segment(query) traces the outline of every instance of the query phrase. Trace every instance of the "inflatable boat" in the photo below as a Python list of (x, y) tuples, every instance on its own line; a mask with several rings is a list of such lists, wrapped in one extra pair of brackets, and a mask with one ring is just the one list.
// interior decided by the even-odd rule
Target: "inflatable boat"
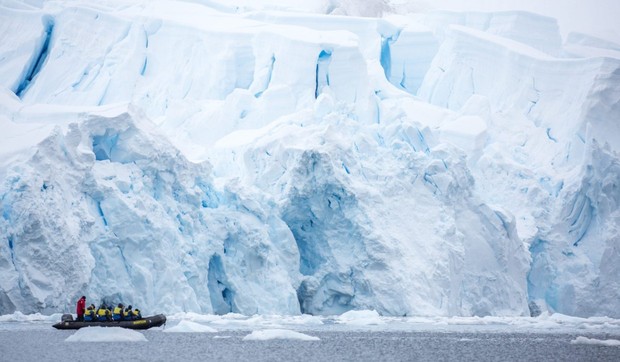
[(157, 327), (164, 325), (166, 321), (166, 317), (162, 314), (146, 317), (140, 319), (128, 321), (105, 321), (101, 322), (97, 321), (81, 321), (73, 320), (73, 316), (70, 314), (64, 314), (62, 317), (61, 322), (54, 324), (53, 327), (57, 329), (79, 329), (85, 327), (117, 327), (141, 330)]

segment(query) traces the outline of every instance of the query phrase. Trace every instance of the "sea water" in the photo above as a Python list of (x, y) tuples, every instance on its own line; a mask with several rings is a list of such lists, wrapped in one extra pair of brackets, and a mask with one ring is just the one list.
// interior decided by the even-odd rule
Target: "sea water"
[[(145, 342), (66, 342), (67, 338), (78, 332), (52, 329), (52, 322), (0, 322), (0, 361), (205, 361), (214, 360), (237, 361), (481, 361), (514, 361), (533, 360), (556, 361), (620, 361), (620, 346), (574, 343), (579, 336), (595, 341), (620, 340), (620, 330), (606, 322), (595, 324), (574, 324), (557, 328), (514, 325), (476, 324), (444, 324), (440, 323), (420, 324), (388, 321), (379, 325), (349, 325), (336, 323), (332, 320), (323, 319), (320, 324), (294, 324), (265, 319), (251, 322), (247, 319), (201, 321), (217, 330), (211, 333), (166, 333), (167, 329), (179, 324), (180, 320), (169, 320), (168, 326), (137, 332), (144, 334)], [(254, 331), (277, 327), (320, 338), (314, 341), (287, 339), (248, 340), (243, 339)]]
[(107, 342), (73, 343), (64, 341), (75, 331), (59, 331), (48, 329), (30, 329), (26, 330), (0, 331), (0, 360), (5, 361), (201, 361), (215, 360), (236, 361), (438, 361), (446, 360), (475, 361), (541, 360), (550, 361), (620, 361), (620, 348), (585, 344), (571, 344), (576, 335), (564, 334), (555, 334), (463, 332), (363, 332), (359, 331), (317, 332), (308, 334), (319, 337), (320, 341), (279, 340), (243, 341), (247, 331), (231, 331), (213, 334), (201, 333), (182, 333), (168, 334), (157, 331), (143, 331), (148, 342)]
[[(249, 316), (233, 315), (218, 316), (189, 313), (170, 316), (165, 326), (142, 331), (130, 331), (117, 328), (98, 328), (77, 331), (71, 330), (57, 330), (51, 327), (60, 316), (24, 315), (18, 312), (13, 315), (0, 316), (0, 361), (261, 361), (525, 361), (535, 360), (552, 361), (620, 361), (620, 320), (605, 318), (577, 318), (554, 314), (533, 318), (472, 317), (468, 318), (400, 318), (380, 317), (376, 312), (366, 311), (331, 317), (295, 316)], [(87, 342), (94, 337), (104, 339), (112, 337), (111, 342)]]

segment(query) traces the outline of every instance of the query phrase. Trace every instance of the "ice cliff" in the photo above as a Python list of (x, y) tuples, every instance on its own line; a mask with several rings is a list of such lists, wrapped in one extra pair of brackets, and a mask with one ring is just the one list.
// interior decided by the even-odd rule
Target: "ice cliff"
[(262, 314), (338, 314), (354, 309), (374, 309), (385, 315), (528, 315), (544, 309), (580, 316), (605, 315), (619, 317), (620, 261), (620, 58), (617, 43), (575, 33), (562, 42), (555, 19), (524, 12), (436, 12), (369, 18), (336, 15), (377, 15), (357, 13), (352, 5), (319, 10), (333, 15), (230, 7), (216, 2), (163, 1), (139, 2), (105, 1), (96, 6), (74, 1), (25, 2), (0, 1), (0, 309), (0, 313), (69, 310), (77, 296), (87, 295), (91, 301), (130, 302), (147, 311)]
[[(179, 309), (224, 313), (232, 310), (256, 313), (294, 313), (299, 311), (295, 291), (288, 277), (299, 263), (291, 232), (270, 208), (264, 208), (225, 187), (215, 191), (209, 165), (190, 163), (164, 140), (147, 131), (149, 126), (140, 124), (141, 117), (125, 112), (111, 117), (90, 115), (80, 123), (70, 123), (65, 130), (56, 127), (48, 137), (41, 141), (25, 163), (8, 168), (4, 178), (2, 202), (2, 232), (8, 241), (2, 245), (2, 303), (5, 311), (11, 309), (52, 311), (58, 300), (66, 299), (66, 290), (81, 290), (87, 295), (132, 300), (136, 304), (162, 309), (173, 306)], [(251, 282), (255, 277), (257, 281), (269, 279), (269, 283)], [(278, 295), (270, 293), (269, 287), (278, 290)]]

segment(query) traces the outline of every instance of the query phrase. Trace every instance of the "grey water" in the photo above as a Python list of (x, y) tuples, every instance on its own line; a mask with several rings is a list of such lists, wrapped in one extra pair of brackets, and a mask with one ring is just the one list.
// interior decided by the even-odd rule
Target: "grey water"
[[(148, 342), (64, 342), (74, 331), (60, 331), (38, 326), (30, 328), (0, 328), (0, 361), (323, 361), (526, 361), (530, 360), (557, 361), (620, 361), (620, 347), (580, 344), (571, 344), (571, 340), (582, 334), (561, 333), (428, 331), (303, 331), (309, 335), (319, 337), (320, 341), (274, 340), (260, 341), (244, 341), (243, 337), (252, 332), (241, 330), (223, 331), (216, 333), (163, 333), (159, 330), (142, 331)], [(590, 338), (617, 338), (600, 332), (585, 334)]]

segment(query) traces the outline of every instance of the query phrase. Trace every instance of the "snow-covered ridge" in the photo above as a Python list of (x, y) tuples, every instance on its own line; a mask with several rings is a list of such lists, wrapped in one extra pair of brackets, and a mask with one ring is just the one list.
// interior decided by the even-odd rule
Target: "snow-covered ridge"
[[(617, 315), (620, 272), (618, 260), (620, 113), (617, 44), (584, 35), (571, 37), (563, 48), (554, 19), (523, 12), (475, 13), (440, 12), (376, 19), (259, 10), (238, 11), (217, 2), (146, 2), (126, 7), (114, 0), (98, 6), (51, 1), (38, 7), (0, 7), (0, 124), (6, 128), (0, 149), (0, 313), (66, 310), (77, 295), (110, 302), (126, 301), (155, 312), (338, 314), (357, 309), (372, 309), (383, 315), (467, 316), (522, 315), (548, 310), (577, 315)], [(596, 48), (605, 57), (581, 58)]]

